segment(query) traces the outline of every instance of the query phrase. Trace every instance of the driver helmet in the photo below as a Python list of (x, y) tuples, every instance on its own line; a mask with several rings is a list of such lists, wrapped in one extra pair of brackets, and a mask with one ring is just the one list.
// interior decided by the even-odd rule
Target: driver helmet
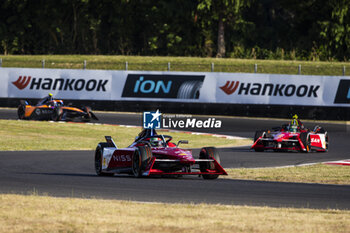
[(49, 92), (47, 100), (49, 101), (53, 101), (54, 99), (53, 100), (53, 95), (54, 94), (50, 93)]
[(151, 139), (150, 137), (150, 143), (152, 147), (159, 147), (161, 143), (160, 139), (156, 137), (152, 137)]
[(295, 125), (298, 126), (299, 124), (298, 120), (298, 116), (295, 114), (293, 117), (292, 122), (291, 120), (291, 125)]
[(295, 114), (293, 117), (293, 118), (290, 125), (290, 132), (297, 132), (299, 124), (298, 120), (298, 116)]
[(293, 117), (293, 119), (291, 125), (298, 125), (298, 116), (295, 114)]

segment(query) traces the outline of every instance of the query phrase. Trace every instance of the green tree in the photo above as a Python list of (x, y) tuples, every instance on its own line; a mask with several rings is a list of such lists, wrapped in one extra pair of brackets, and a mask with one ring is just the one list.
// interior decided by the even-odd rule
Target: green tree
[(321, 26), (320, 36), (323, 40), (323, 47), (328, 56), (331, 57), (333, 56), (341, 60), (348, 60), (350, 57), (350, 0), (332, 0), (327, 2), (325, 7), (329, 10), (329, 14), (327, 18), (319, 22)]
[(229, 24), (233, 25), (241, 19), (242, 13), (242, 9), (250, 4), (250, 0), (219, 0), (215, 1), (211, 0), (200, 0), (197, 7), (199, 11), (204, 13), (207, 16), (203, 19), (210, 21), (206, 25), (210, 25), (215, 22), (217, 26), (217, 52), (216, 57), (225, 57), (226, 53), (225, 40), (225, 27)]

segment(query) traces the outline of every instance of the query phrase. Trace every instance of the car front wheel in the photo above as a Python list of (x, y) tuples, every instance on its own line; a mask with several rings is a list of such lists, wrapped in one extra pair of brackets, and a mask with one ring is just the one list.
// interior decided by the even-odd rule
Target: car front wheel
[(102, 157), (103, 149), (104, 147), (108, 147), (108, 143), (99, 143), (95, 151), (95, 170), (97, 175), (100, 176), (112, 176), (115, 174), (111, 173), (108, 173), (102, 172)]
[(21, 104), (22, 105), (19, 105), (17, 112), (19, 120), (20, 119), (25, 119), (25, 106)]
[(148, 146), (140, 146), (136, 148), (133, 155), (132, 164), (132, 171), (135, 177), (141, 177), (146, 170), (148, 163), (152, 156), (151, 148)]
[[(201, 149), (199, 157), (201, 159), (215, 159), (220, 165), (220, 157), (215, 147), (205, 147)], [(208, 170), (215, 170), (215, 163), (212, 161), (208, 161), (210, 162), (201, 162), (200, 165), (200, 171), (203, 172), (208, 172)], [(201, 176), (205, 179), (216, 179), (220, 176), (216, 174), (204, 174)]]
[(311, 143), (310, 136), (308, 132), (302, 132), (300, 135), (300, 139), (303, 144), (305, 148), (304, 152), (306, 153), (310, 152), (311, 148)]

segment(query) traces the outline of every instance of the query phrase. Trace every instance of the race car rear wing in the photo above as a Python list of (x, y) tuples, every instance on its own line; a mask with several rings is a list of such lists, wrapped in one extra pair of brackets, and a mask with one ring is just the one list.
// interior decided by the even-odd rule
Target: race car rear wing
[(105, 136), (106, 141), (109, 145), (109, 147), (113, 147), (117, 148), (117, 146), (111, 136)]

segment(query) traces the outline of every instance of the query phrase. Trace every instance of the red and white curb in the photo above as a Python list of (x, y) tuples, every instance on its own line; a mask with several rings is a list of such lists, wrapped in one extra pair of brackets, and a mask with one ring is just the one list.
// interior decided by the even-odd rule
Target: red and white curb
[(335, 165), (350, 166), (350, 159), (346, 160), (332, 161), (325, 162), (322, 164)]

